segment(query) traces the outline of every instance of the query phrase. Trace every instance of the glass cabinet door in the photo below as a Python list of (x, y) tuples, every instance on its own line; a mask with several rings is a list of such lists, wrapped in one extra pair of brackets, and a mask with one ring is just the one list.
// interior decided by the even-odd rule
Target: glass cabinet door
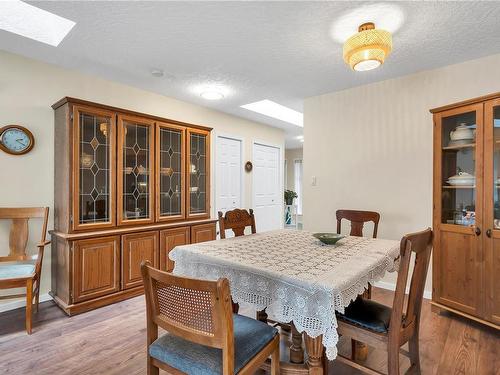
[(188, 158), (187, 165), (188, 187), (187, 197), (188, 217), (209, 217), (210, 203), (210, 194), (209, 190), (210, 178), (209, 170), (210, 156), (210, 149), (209, 145), (210, 141), (210, 133), (206, 131), (194, 129), (188, 129), (187, 134), (187, 142)]
[(118, 224), (148, 223), (153, 221), (154, 197), (153, 192), (154, 176), (152, 172), (154, 166), (154, 121), (133, 116), (118, 115), (118, 187)]
[(156, 128), (156, 175), (157, 179), (156, 206), (157, 221), (175, 220), (185, 217), (185, 193), (184, 195), (185, 183), (184, 179), (185, 173), (185, 128), (171, 124), (161, 123), (157, 123)]
[(478, 315), (480, 273), (477, 265), (480, 263), (481, 244), (483, 231), (483, 143), (483, 104), (475, 104), (452, 109), (438, 113), (435, 118), (435, 191), (434, 202), (435, 206), (434, 227), (436, 228), (434, 241), (436, 245), (433, 257), (433, 298), (436, 302), (474, 315)]
[(441, 145), (441, 223), (475, 228), (477, 219), (477, 205), (481, 203), (477, 192), (480, 192), (481, 170), (477, 168), (478, 160), (482, 160), (482, 153), (478, 152), (481, 141), (478, 128), (477, 111), (472, 110), (465, 112), (446, 114), (441, 117), (440, 135)]
[(483, 272), (484, 276), (484, 289), (485, 297), (484, 316), (490, 321), (500, 325), (500, 277), (498, 277), (500, 270), (500, 98), (486, 102), (485, 109), (485, 219), (485, 224), (486, 234), (484, 250), (484, 268)]
[(113, 112), (82, 106), (75, 105), (73, 109), (74, 137), (74, 154), (73, 158), (74, 168), (74, 190), (72, 222), (74, 230), (98, 227), (114, 226), (115, 222), (114, 212), (115, 176), (114, 171), (115, 149), (115, 118)]

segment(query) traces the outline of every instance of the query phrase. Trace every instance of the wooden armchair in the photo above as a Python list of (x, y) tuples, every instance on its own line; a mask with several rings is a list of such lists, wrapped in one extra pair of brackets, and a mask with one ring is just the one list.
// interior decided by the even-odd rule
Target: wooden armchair
[[(204, 374), (208, 375), (253, 374), (268, 357), (272, 355), (271, 367), (273, 375), (279, 375), (279, 335), (276, 329), (256, 320), (244, 316), (232, 315), (229, 283), (227, 279), (222, 278), (217, 281), (208, 281), (177, 276), (151, 267), (148, 262), (144, 262), (141, 266), (145, 289), (147, 317), (147, 359), (148, 375), (158, 375), (161, 368), (171, 374)], [(167, 333), (158, 338), (158, 327), (165, 329)]]
[(232, 230), (236, 237), (244, 235), (245, 227), (251, 227), (251, 233), (255, 235), (256, 231), (255, 219), (252, 208), (248, 211), (244, 209), (234, 209), (226, 212), (225, 217), (221, 211), (218, 212), (219, 223), (220, 233), (220, 238), (225, 240), (225, 230)]
[[(338, 333), (375, 347), (384, 347), (388, 353), (388, 375), (399, 375), (399, 353), (401, 352), (410, 358), (411, 368), (407, 371), (420, 374), (419, 347), (419, 328), (421, 308), (425, 283), (432, 247), (433, 232), (429, 227), (427, 230), (406, 235), (402, 239), (400, 245), (400, 263), (395, 294), (392, 308), (360, 297), (347, 307), (344, 314), (338, 314)], [(337, 360), (369, 374), (378, 374), (380, 373), (364, 366), (344, 356), (338, 355)], [(415, 253), (414, 269), (411, 277), (409, 295), (405, 311), (404, 306), (405, 294), (412, 253)], [(400, 349), (407, 341), (409, 345), (409, 353)]]
[[(44, 247), (50, 243), (46, 238), (49, 210), (48, 206), (39, 208), (0, 208), (0, 219), (8, 219), (12, 221), (9, 238), (9, 255), (0, 257), (0, 289), (6, 289), (26, 287), (26, 294), (9, 295), (0, 297), (0, 299), (15, 298), (26, 296), (26, 330), (28, 334), (32, 334), (32, 309), (33, 299), (35, 299), (36, 312), (38, 310), (40, 286)], [(29, 220), (39, 218), (43, 219), (41, 238), (37, 246), (39, 252), (34, 255), (26, 255), (26, 249), (29, 235), (28, 224)]]

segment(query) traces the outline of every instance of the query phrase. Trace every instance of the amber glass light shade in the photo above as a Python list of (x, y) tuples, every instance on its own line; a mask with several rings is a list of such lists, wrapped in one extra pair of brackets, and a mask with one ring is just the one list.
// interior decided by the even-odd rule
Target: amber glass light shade
[(359, 71), (364, 71), (373, 69), (383, 64), (386, 58), (392, 50), (392, 37), (390, 33), (384, 30), (376, 29), (374, 23), (365, 23), (359, 27), (359, 32), (352, 36), (344, 43), (343, 52), (344, 61), (354, 70)]

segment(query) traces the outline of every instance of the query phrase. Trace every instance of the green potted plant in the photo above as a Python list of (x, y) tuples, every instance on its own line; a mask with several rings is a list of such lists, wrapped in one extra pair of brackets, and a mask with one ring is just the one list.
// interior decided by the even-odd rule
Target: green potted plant
[(284, 198), (286, 205), (292, 205), (293, 203), (294, 198), (296, 198), (298, 197), (297, 193), (291, 190), (285, 190), (284, 193)]

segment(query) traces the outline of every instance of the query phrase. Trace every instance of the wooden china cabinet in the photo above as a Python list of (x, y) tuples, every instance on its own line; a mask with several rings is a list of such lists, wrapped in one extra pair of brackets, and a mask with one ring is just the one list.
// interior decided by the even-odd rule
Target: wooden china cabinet
[(500, 93), (498, 93), (430, 110), (434, 117), (434, 203), (433, 224), (435, 233), (433, 259), (433, 306), (438, 309), (445, 309), (500, 329)]
[(89, 310), (141, 294), (143, 290), (140, 265), (146, 259), (160, 269), (171, 271), (175, 265), (168, 257), (168, 252), (178, 245), (214, 240), (216, 235), (216, 219), (210, 219), (210, 128), (175, 121), (72, 98), (64, 98), (53, 105), (55, 116), (55, 220), (52, 236), (52, 295), (57, 304), (69, 315)]

